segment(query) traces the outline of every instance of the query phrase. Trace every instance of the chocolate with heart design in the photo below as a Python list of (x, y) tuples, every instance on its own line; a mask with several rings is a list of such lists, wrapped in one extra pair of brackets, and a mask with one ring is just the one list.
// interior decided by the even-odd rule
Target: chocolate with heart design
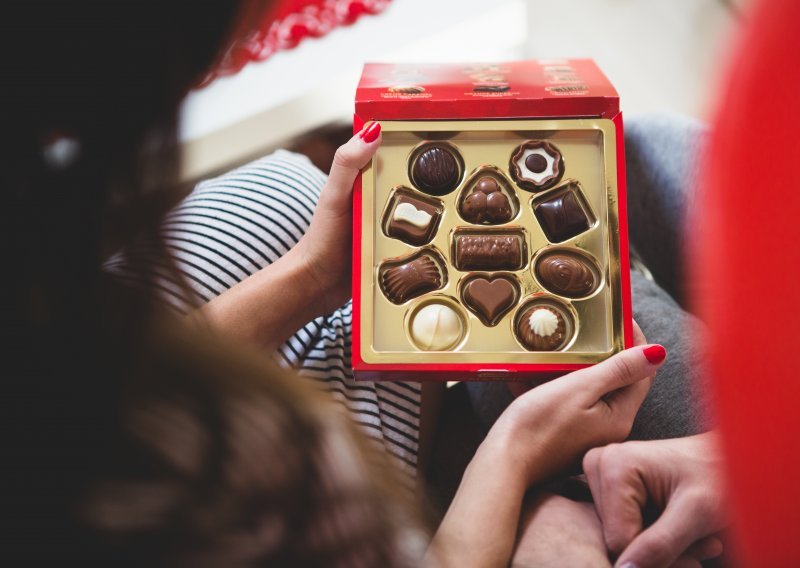
[(500, 275), (492, 277), (478, 276), (469, 278), (462, 287), (462, 294), (463, 304), (479, 318), (485, 325), (490, 327), (496, 325), (509, 310), (516, 304), (519, 293), (519, 287), (514, 277), (509, 275)]

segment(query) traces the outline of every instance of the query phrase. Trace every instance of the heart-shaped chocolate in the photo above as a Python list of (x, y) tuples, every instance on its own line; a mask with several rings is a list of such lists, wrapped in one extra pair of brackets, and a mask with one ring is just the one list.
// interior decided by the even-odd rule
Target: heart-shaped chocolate
[(513, 306), (517, 300), (519, 292), (518, 284), (511, 276), (497, 276), (490, 278), (478, 276), (470, 279), (463, 286), (462, 291), (463, 303), (471, 311), (487, 326), (494, 326)]

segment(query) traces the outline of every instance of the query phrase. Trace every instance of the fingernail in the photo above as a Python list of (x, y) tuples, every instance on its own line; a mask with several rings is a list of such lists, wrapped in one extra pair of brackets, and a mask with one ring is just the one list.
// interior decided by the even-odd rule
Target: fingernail
[(634, 563), (629, 561), (619, 567), (620, 568), (638, 568), (638, 566)]
[[(648, 347), (643, 350), (644, 354), (648, 361), (652, 364), (658, 364), (665, 360), (667, 354), (665, 348), (661, 345), (657, 344)], [(626, 566), (620, 568), (637, 568), (632, 563), (630, 567)]]
[(368, 144), (373, 142), (377, 139), (380, 134), (381, 130), (381, 126), (379, 122), (374, 122), (367, 127), (367, 128), (363, 130), (359, 136), (364, 142)]

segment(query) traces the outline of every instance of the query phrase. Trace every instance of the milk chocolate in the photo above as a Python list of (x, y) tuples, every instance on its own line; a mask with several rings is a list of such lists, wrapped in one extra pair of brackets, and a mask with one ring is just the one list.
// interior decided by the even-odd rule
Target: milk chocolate
[(515, 215), (516, 209), (509, 196), (513, 194), (508, 186), (493, 175), (483, 175), (473, 182), (467, 181), (465, 193), (458, 203), (460, 215), (467, 221), (474, 224), (488, 224), (495, 225), (509, 222)]
[(477, 276), (469, 278), (462, 286), (462, 303), (472, 312), (487, 326), (495, 326), (502, 318), (515, 304), (519, 295), (519, 286), (514, 276)]
[(521, 188), (531, 191), (541, 191), (555, 185), (562, 178), (564, 171), (564, 165), (561, 153), (554, 145), (542, 140), (529, 140), (518, 146), (513, 153), (509, 163), (509, 173), (514, 180)]
[(533, 304), (525, 310), (517, 320), (516, 327), (517, 337), (526, 349), (533, 351), (555, 351), (564, 347), (569, 342), (572, 327), (568, 322), (568, 316), (564, 311), (551, 304)]
[(440, 288), (443, 284), (443, 273), (437, 260), (429, 253), (415, 255), (407, 260), (393, 263), (386, 263), (380, 271), (380, 278), (384, 294), (392, 303), (401, 304), (408, 300)]
[(524, 241), (522, 235), (518, 233), (467, 233), (465, 234), (456, 234), (454, 238), (455, 245), (453, 263), (458, 270), (517, 270), (525, 264), (523, 257), (525, 249)]
[(422, 197), (419, 193), (415, 194), (409, 189), (401, 188), (396, 191), (386, 215), (384, 225), (386, 233), (389, 237), (395, 238), (413, 246), (421, 246), (429, 243), (437, 231), (443, 208), (439, 200)]
[(599, 271), (588, 258), (580, 254), (563, 251), (555, 251), (551, 253), (545, 253), (537, 259), (534, 271), (538, 280), (546, 289), (555, 294), (570, 298), (580, 298), (588, 296), (594, 292), (599, 284)]
[(550, 242), (559, 243), (574, 237), (586, 231), (591, 227), (592, 223), (583, 204), (580, 195), (580, 186), (575, 182), (571, 182), (562, 190), (537, 203), (534, 207), (535, 215)]
[(444, 195), (452, 191), (458, 184), (461, 178), (462, 167), (460, 157), (455, 156), (455, 151), (448, 146), (432, 144), (421, 150), (414, 158), (411, 169), (411, 178), (414, 185), (425, 193), (436, 195)]

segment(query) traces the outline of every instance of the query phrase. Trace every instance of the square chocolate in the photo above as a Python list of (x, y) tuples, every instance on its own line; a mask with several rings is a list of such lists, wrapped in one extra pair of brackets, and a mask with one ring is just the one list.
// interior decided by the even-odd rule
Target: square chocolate
[(421, 246), (430, 242), (436, 233), (443, 209), (442, 205), (439, 200), (422, 195), (408, 188), (399, 187), (394, 190), (389, 202), (384, 219), (384, 230), (387, 236), (400, 240), (412, 246)]
[(534, 202), (534, 212), (548, 240), (553, 243), (561, 243), (579, 235), (593, 227), (594, 219), (584, 198), (580, 184), (576, 181), (570, 180), (563, 185), (555, 189), (545, 197)]

